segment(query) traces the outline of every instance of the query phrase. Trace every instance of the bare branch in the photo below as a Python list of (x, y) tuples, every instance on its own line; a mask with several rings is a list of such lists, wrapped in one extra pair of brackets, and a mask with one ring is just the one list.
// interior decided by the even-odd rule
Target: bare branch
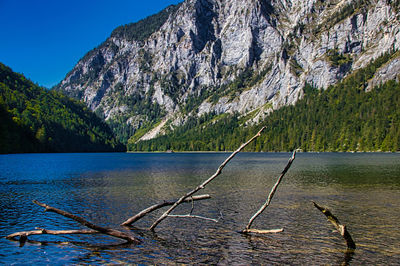
[(284, 231), (284, 229), (282, 228), (278, 229), (274, 229), (266, 230), (250, 229), (249, 229), (244, 232), (241, 233), (253, 233), (262, 234), (275, 233), (279, 233)]
[(83, 225), (89, 228), (97, 231), (103, 234), (104, 234), (118, 238), (123, 239), (131, 243), (140, 243), (140, 240), (132, 236), (120, 231), (108, 228), (105, 228), (91, 223), (81, 217), (72, 214), (67, 212), (50, 206), (43, 203), (37, 202), (39, 201), (34, 200), (33, 203), (45, 208), (45, 211), (53, 212), (74, 220)]
[(189, 192), (176, 201), (175, 203), (154, 222), (149, 229), (149, 230), (154, 231), (155, 227), (162, 221), (180, 204), (187, 198), (191, 196), (197, 192), (202, 189), (215, 178), (219, 175), (221, 174), (222, 170), (225, 166), (233, 157), (247, 146), (247, 145), (260, 136), (265, 127), (263, 127), (258, 133), (245, 143), (243, 144), (235, 151), (222, 163), (214, 174), (209, 178), (198, 186), (193, 190)]
[(352, 238), (350, 234), (347, 230), (346, 226), (341, 224), (339, 220), (332, 214), (330, 210), (317, 204), (316, 202), (313, 202), (314, 206), (323, 213), (334, 226), (342, 237), (343, 237), (346, 242), (348, 249), (354, 250), (356, 247), (355, 243)]
[[(151, 206), (140, 212), (134, 216), (130, 218), (121, 224), (121, 225), (126, 226), (128, 226), (132, 224), (146, 215), (154, 211), (163, 207), (172, 205), (178, 200), (175, 200), (171, 201), (165, 201)], [(192, 197), (184, 200), (184, 202), (192, 202), (194, 201), (207, 199), (211, 198), (211, 196), (207, 194), (203, 195), (193, 196)]]
[(192, 204), (190, 214), (190, 216), (193, 212), (194, 208), (194, 204), (193, 197), (191, 197), (191, 206)]
[(168, 215), (168, 217), (183, 218), (194, 218), (206, 220), (212, 221), (217, 223), (219, 221), (216, 219), (210, 218), (196, 215), (188, 214), (186, 215)]
[(18, 240), (17, 237), (22, 238), (20, 237), (25, 238), (31, 235), (40, 235), (45, 234), (54, 235), (73, 234), (98, 234), (101, 232), (94, 230), (49, 230), (45, 229), (37, 228), (38, 230), (29, 231), (17, 232), (6, 236), (6, 239), (13, 240)]
[[(250, 228), (255, 219), (268, 207), (282, 179), (285, 175), (286, 173), (289, 169), (291, 165), (295, 158), (296, 153), (296, 149), (293, 153), (286, 166), (279, 177), (278, 178), (275, 184), (271, 190), (268, 197), (266, 201), (258, 211), (250, 218), (249, 222), (246, 227), (243, 231), (243, 233), (251, 232)], [(256, 230), (259, 231), (261, 230)]]

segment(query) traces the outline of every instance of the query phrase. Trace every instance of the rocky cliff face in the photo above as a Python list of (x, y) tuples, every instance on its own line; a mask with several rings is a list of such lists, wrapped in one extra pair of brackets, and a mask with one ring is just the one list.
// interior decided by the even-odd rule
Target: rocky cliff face
[[(73, 97), (84, 100), (90, 108), (101, 115), (126, 137), (141, 132), (136, 139), (152, 138), (166, 129), (184, 123), (188, 116), (199, 116), (209, 112), (250, 114), (248, 122), (256, 122), (273, 110), (285, 105), (295, 103), (302, 95), (305, 82), (320, 88), (326, 88), (385, 52), (400, 47), (399, 1), (381, 0), (323, 0), (187, 0), (178, 6), (171, 6), (159, 14), (138, 23), (118, 28), (103, 44), (88, 53), (57, 87)], [(395, 62), (382, 70), (382, 75), (375, 77), (371, 84), (378, 84), (381, 79), (398, 78), (394, 73), (399, 64)], [(146, 28), (145, 34), (137, 35), (145, 25), (152, 25), (151, 29)]]

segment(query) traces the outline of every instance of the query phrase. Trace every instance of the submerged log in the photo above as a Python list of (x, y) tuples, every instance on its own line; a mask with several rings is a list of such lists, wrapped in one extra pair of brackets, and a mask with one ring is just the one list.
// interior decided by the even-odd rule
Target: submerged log
[[(296, 153), (296, 149), (293, 153), (286, 166), (279, 177), (278, 178), (275, 184), (271, 190), (266, 201), (261, 207), (250, 219), (246, 227), (242, 232), (245, 233), (270, 233), (272, 231), (271, 230), (264, 230), (250, 229), (251, 226), (254, 221), (269, 205), (282, 179), (285, 175), (291, 166), (293, 161), (294, 161)], [(274, 229), (276, 230), (272, 230), (273, 234), (274, 233), (283, 231), (283, 229)]]
[(108, 228), (105, 228), (94, 224), (80, 217), (59, 209), (55, 208), (43, 203), (34, 200), (33, 203), (45, 208), (45, 211), (53, 212), (76, 221), (77, 222), (93, 230), (65, 230), (55, 231), (42, 229), (34, 231), (20, 232), (15, 233), (7, 236), (6, 239), (15, 239), (18, 235), (20, 238), (20, 242), (27, 240), (27, 236), (31, 235), (44, 234), (66, 234), (68, 231), (68, 234), (90, 234), (99, 233), (122, 239), (130, 243), (137, 243), (135, 244), (141, 243), (139, 239), (120, 231)]
[[(164, 207), (173, 205), (177, 200), (172, 200), (174, 201), (164, 201), (160, 203), (151, 206), (143, 210), (137, 214), (133, 216), (121, 224), (121, 225), (125, 226), (129, 226), (135, 222), (142, 218), (148, 214), (156, 210)], [(200, 200), (209, 199), (211, 198), (211, 196), (207, 194), (203, 195), (193, 196), (185, 199), (184, 202), (191, 202)]]
[(317, 204), (316, 202), (313, 202), (314, 206), (323, 213), (334, 226), (342, 237), (343, 237), (346, 242), (348, 249), (352, 250), (356, 249), (356, 245), (347, 229), (345, 225), (341, 224), (339, 220), (332, 214), (330, 210)]
[(200, 190), (206, 188), (204, 187), (208, 184), (219, 175), (221, 174), (222, 170), (225, 166), (235, 155), (241, 151), (250, 143), (255, 139), (258, 138), (265, 129), (265, 127), (263, 127), (258, 133), (245, 143), (243, 144), (235, 151), (222, 163), (214, 174), (205, 181), (199, 185), (197, 187), (180, 198), (165, 212), (153, 223), (149, 229), (149, 230), (154, 231), (155, 227), (166, 218), (167, 218), (172, 211), (186, 199), (188, 198)]

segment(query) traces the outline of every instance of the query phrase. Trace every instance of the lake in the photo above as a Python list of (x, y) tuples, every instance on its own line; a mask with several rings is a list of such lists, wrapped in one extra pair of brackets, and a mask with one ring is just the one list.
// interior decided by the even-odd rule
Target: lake
[[(368, 153), (298, 153), (294, 163), (278, 188), (270, 206), (255, 220), (253, 227), (259, 229), (270, 229), (283, 228), (284, 232), (265, 235), (245, 235), (237, 233), (246, 226), (249, 219), (263, 204), (276, 180), (292, 154), (286, 153), (240, 153), (227, 165), (219, 176), (198, 194), (211, 194), (211, 199), (195, 202), (193, 214), (217, 219), (222, 217), (217, 224), (211, 221), (169, 217), (161, 223), (154, 234), (146, 230), (162, 213), (162, 209), (146, 217), (134, 224), (137, 228), (130, 230), (120, 227), (120, 223), (147, 207), (160, 201), (178, 198), (198, 185), (212, 175), (229, 154), (221, 153), (90, 153), (86, 154), (30, 154), (0, 155), (0, 264), (121, 264), (125, 263), (150, 264), (170, 264), (174, 263), (238, 265), (249, 264), (350, 264), (355, 265), (400, 264), (400, 154)], [(6, 235), (19, 231), (33, 230), (37, 227), (56, 230), (84, 228), (77, 223), (55, 213), (43, 212), (43, 208), (31, 203), (34, 199), (83, 217), (91, 222), (131, 233), (143, 241), (138, 245), (124, 244), (118, 239), (100, 235), (76, 235), (58, 236), (42, 235), (29, 237), (34, 242), (28, 242), (22, 247), (16, 242), (5, 239)], [(315, 201), (331, 210), (348, 229), (356, 243), (357, 248), (353, 254), (346, 253), (346, 244), (323, 214), (314, 207), (311, 201)], [(185, 204), (175, 209), (174, 214), (188, 214), (192, 204)]]

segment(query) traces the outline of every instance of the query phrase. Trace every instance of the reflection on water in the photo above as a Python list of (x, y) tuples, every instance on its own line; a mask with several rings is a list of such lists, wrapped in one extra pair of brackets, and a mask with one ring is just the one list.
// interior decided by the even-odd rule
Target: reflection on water
[[(212, 199), (195, 203), (194, 214), (217, 219), (222, 211), (223, 219), (218, 224), (202, 220), (170, 218), (161, 223), (155, 234), (136, 228), (131, 232), (144, 241), (139, 245), (120, 245), (120, 241), (104, 236), (36, 236), (21, 249), (17, 243), (0, 238), (0, 263), (73, 264), (137, 263), (150, 264), (160, 263), (263, 264), (397, 264), (400, 260), (400, 231), (397, 224), (400, 219), (400, 154), (299, 154), (280, 186), (270, 206), (254, 223), (254, 227), (260, 229), (284, 228), (285, 232), (268, 235), (243, 235), (238, 233), (247, 224), (248, 220), (266, 199), (272, 185), (290, 157), (289, 153), (241, 153), (225, 167), (222, 174), (202, 191), (211, 195)], [(224, 153), (154, 154), (52, 154), (0, 155), (0, 235), (42, 227), (49, 229), (70, 229), (81, 228), (76, 223), (53, 213), (44, 213), (42, 208), (30, 202), (35, 199), (84, 217), (97, 224), (121, 229), (119, 224), (137, 212), (155, 203), (179, 197), (193, 188), (214, 173), (219, 165), (229, 155)], [(354, 254), (346, 253), (345, 243), (324, 216), (312, 206), (313, 200), (329, 208), (347, 226), (357, 245), (357, 249)], [(134, 225), (140, 228), (148, 228), (160, 212), (148, 216)], [(192, 206), (188, 204), (176, 210), (176, 214), (187, 214)]]

